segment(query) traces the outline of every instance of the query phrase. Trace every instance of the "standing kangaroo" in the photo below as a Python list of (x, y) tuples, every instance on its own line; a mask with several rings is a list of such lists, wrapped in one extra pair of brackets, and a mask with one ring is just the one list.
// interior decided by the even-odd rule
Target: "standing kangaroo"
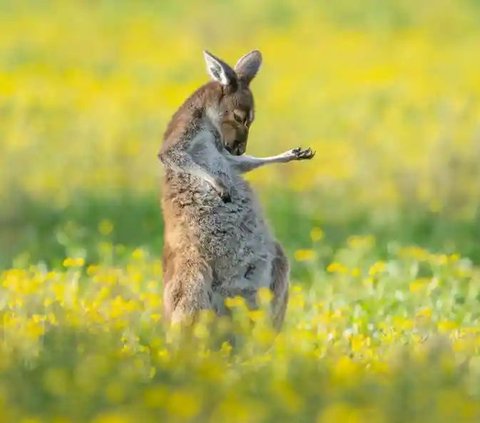
[(159, 157), (165, 168), (165, 176), (162, 194), (162, 205), (165, 223), (163, 260), (164, 278), (164, 310), (167, 321), (174, 323), (192, 321), (200, 310), (209, 309), (220, 315), (228, 313), (223, 302), (227, 297), (242, 296), (250, 307), (255, 307), (257, 291), (263, 287), (269, 288), (273, 295), (271, 310), (272, 323), (277, 329), (281, 327), (288, 302), (289, 264), (280, 244), (273, 237), (264, 219), (258, 202), (248, 183), (242, 178), (242, 174), (269, 163), (282, 163), (294, 160), (311, 159), (315, 154), (309, 149), (293, 149), (276, 156), (259, 158), (244, 155), (250, 126), (254, 118), (254, 101), (249, 85), (261, 65), (260, 51), (252, 51), (241, 58), (233, 69), (220, 59), (205, 51), (204, 56), (212, 81), (202, 86), (190, 96), (174, 115), (167, 128)]

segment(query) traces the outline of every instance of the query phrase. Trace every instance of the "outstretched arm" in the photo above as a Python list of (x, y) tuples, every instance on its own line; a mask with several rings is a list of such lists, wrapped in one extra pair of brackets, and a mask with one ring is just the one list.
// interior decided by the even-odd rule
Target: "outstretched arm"
[(222, 181), (210, 173), (209, 170), (199, 164), (194, 160), (196, 155), (203, 154), (207, 155), (210, 149), (216, 148), (201, 136), (189, 141), (180, 141), (171, 144), (165, 143), (158, 155), (159, 158), (165, 166), (179, 172), (186, 172), (205, 181), (212, 186), (224, 202), (230, 202), (230, 195), (228, 189)]
[(316, 153), (309, 148), (303, 149), (299, 147), (285, 152), (275, 156), (260, 158), (245, 155), (237, 156), (232, 155), (227, 152), (226, 156), (231, 166), (241, 173), (245, 173), (262, 166), (273, 163), (284, 163), (296, 160), (305, 160), (313, 158)]

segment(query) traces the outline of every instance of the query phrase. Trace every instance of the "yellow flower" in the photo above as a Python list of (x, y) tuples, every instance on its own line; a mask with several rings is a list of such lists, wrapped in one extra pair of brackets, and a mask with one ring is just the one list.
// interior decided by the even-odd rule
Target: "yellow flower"
[(341, 356), (333, 365), (333, 374), (337, 381), (354, 382), (359, 372), (359, 365), (353, 361), (353, 360), (346, 356)]
[(98, 226), (98, 229), (101, 234), (105, 236), (106, 236), (111, 234), (114, 228), (114, 227), (113, 223), (109, 220), (108, 219), (104, 219), (102, 220), (101, 220)]
[(369, 337), (362, 334), (351, 335), (350, 342), (352, 351), (356, 353), (360, 352), (363, 349), (369, 346), (371, 341)]
[(317, 242), (323, 239), (325, 235), (323, 230), (319, 227), (315, 227), (311, 229), (310, 233), (310, 237), (313, 242)]
[(263, 287), (258, 290), (257, 294), (259, 305), (264, 307), (270, 305), (271, 301), (272, 301), (273, 295), (272, 291), (268, 288)]
[(229, 297), (225, 299), (225, 306), (230, 309), (241, 307), (245, 307), (246, 303), (244, 298), (240, 296), (235, 296), (237, 297)]
[(416, 246), (408, 246), (410, 247), (405, 247), (400, 249), (399, 252), (399, 256), (402, 258), (407, 258), (414, 259), (420, 261), (428, 261), (430, 258), (430, 253), (426, 250), (420, 247)]
[(248, 313), (248, 317), (254, 322), (258, 322), (265, 321), (266, 317), (265, 312), (264, 310), (249, 310)]
[(192, 391), (185, 389), (177, 389), (170, 394), (166, 403), (166, 407), (172, 416), (181, 418), (186, 419), (191, 419), (196, 416), (199, 411), (201, 405), (199, 395)]
[(359, 267), (356, 267), (351, 270), (351, 274), (353, 277), (357, 277), (361, 275), (361, 271)]
[(414, 322), (410, 319), (402, 316), (394, 316), (393, 321), (393, 327), (397, 329), (397, 330), (404, 331), (412, 330), (414, 326)]
[(426, 288), (431, 279), (426, 278), (418, 278), (409, 284), (409, 288), (410, 292), (415, 293), (423, 292)]
[(458, 323), (454, 321), (448, 320), (443, 320), (439, 322), (438, 323), (437, 325), (439, 332), (446, 333), (447, 333), (457, 328), (458, 328)]
[(162, 315), (157, 313), (154, 313), (150, 315), (151, 320), (156, 323), (160, 322), (162, 318)]
[(96, 274), (99, 270), (99, 266), (97, 265), (89, 265), (86, 271), (88, 276), (92, 276)]
[(36, 322), (32, 320), (29, 320), (26, 325), (25, 330), (26, 335), (31, 338), (33, 339), (37, 339), (38, 338), (45, 333), (45, 328), (43, 323), (41, 322)]
[(327, 266), (327, 271), (330, 273), (338, 273), (343, 274), (348, 273), (348, 268), (344, 265), (338, 262), (333, 262)]
[(316, 255), (315, 251), (311, 249), (300, 249), (295, 251), (294, 256), (295, 260), (300, 262), (305, 261), (311, 261), (315, 259)]
[(63, 266), (68, 268), (69, 267), (75, 268), (76, 267), (80, 267), (84, 266), (85, 262), (84, 258), (65, 258), (63, 262)]
[(386, 263), (383, 261), (378, 261), (371, 266), (369, 270), (369, 275), (371, 276), (375, 276), (380, 274), (384, 272), (386, 268)]
[(145, 258), (145, 254), (146, 255), (144, 250), (140, 248), (136, 248), (132, 253), (132, 258), (135, 260), (142, 260)]

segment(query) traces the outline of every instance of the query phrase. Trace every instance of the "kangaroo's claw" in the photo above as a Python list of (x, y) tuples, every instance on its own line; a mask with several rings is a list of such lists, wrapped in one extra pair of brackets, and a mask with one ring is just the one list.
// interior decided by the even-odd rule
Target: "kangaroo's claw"
[(294, 155), (296, 160), (301, 160), (312, 159), (315, 155), (316, 152), (311, 149), (312, 148), (303, 149), (299, 147), (292, 150), (293, 155)]

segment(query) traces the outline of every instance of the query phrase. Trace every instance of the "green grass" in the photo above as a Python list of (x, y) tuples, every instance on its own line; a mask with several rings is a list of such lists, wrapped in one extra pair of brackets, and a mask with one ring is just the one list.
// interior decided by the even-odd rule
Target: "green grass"
[[(139, 247), (145, 248), (153, 254), (161, 257), (163, 225), (158, 194), (145, 195), (125, 192), (112, 194), (75, 194), (69, 203), (62, 207), (23, 198), (18, 199), (11, 214), (2, 216), (0, 236), (0, 266), (5, 268), (15, 264), (44, 262), (56, 268), (67, 256), (84, 256), (90, 263), (99, 260), (97, 248), (99, 242), (107, 241), (124, 246), (127, 252)], [(439, 252), (458, 253), (480, 263), (480, 216), (470, 220), (464, 220), (421, 209), (396, 210), (389, 214), (382, 210), (348, 210), (348, 204), (339, 205), (339, 200), (315, 192), (298, 194), (279, 189), (274, 192), (262, 192), (261, 200), (273, 231), (286, 248), (291, 259), (295, 250), (310, 247), (310, 231), (312, 227), (320, 227), (325, 231), (324, 247), (321, 258), (324, 265), (328, 264), (337, 248), (351, 235), (373, 235), (376, 239), (375, 253), (378, 258), (384, 257), (391, 245), (417, 245)], [(107, 236), (99, 234), (99, 224), (106, 219), (113, 224), (113, 232)], [(293, 271), (295, 276), (301, 275), (301, 270), (294, 264)]]

